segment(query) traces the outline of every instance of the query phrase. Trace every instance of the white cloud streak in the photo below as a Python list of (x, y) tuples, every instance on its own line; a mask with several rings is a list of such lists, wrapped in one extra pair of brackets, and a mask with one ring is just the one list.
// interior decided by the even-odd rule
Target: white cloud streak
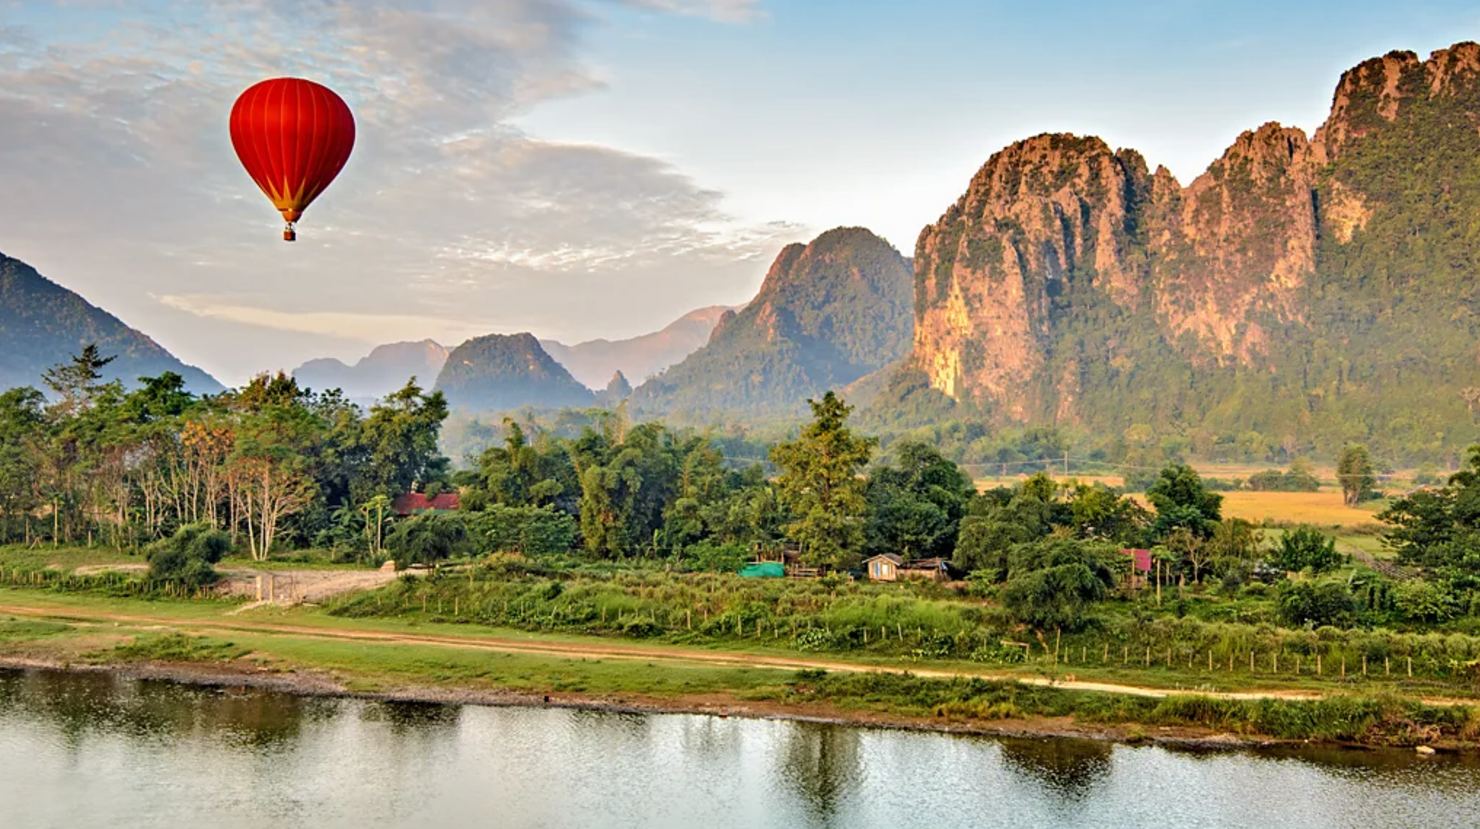
[[(800, 233), (788, 223), (746, 227), (724, 215), (723, 198), (662, 161), (606, 147), (546, 142), (509, 127), (509, 119), (548, 100), (600, 89), (578, 59), (583, 33), (600, 23), (603, 7), (556, 0), (212, 0), (129, 4), (132, 21), (95, 40), (69, 39), (11, 26), (0, 28), (0, 177), (8, 191), (0, 204), (0, 245), (232, 382), (258, 371), (252, 338), (273, 330), (322, 335), (325, 349), (372, 339), (375, 331), (453, 340), (492, 326), (567, 338), (638, 333), (699, 305), (743, 301), (776, 248)], [(276, 216), (235, 161), (224, 125), (236, 93), (261, 78), (282, 74), (314, 76), (342, 92), (360, 125), (355, 153), (341, 178), (308, 212), (297, 246), (276, 242)], [(741, 22), (760, 14), (752, 0), (618, 0), (653, 11)], [(186, 318), (232, 320), (205, 342)], [(55, 10), (55, 14), (87, 14), (87, 4)]]

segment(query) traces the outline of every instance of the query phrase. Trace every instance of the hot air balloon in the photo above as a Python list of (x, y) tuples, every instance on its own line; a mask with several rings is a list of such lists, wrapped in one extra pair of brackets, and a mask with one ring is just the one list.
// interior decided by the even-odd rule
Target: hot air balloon
[(350, 156), (355, 140), (355, 123), (350, 109), (335, 92), (319, 84), (299, 78), (280, 78), (261, 81), (240, 94), (230, 114), (231, 141), (244, 168), (287, 222), (282, 238), (286, 241), (296, 240), (296, 224), (305, 210), (337, 176)]

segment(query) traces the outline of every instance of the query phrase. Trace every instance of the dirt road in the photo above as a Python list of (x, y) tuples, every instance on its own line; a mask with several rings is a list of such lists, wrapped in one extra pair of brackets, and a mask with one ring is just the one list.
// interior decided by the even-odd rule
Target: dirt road
[[(876, 666), (825, 660), (722, 652), (672, 646), (646, 646), (609, 643), (544, 641), (490, 635), (464, 636), (342, 629), (252, 620), (242, 616), (214, 619), (189, 619), (19, 605), (0, 605), (0, 614), (37, 618), (56, 617), (67, 621), (164, 627), (200, 634), (229, 635), (234, 632), (292, 636), (329, 641), (345, 641), (392, 645), (416, 645), (489, 652), (527, 654), (576, 659), (611, 659), (738, 668), (763, 668), (787, 671), (810, 670), (856, 673), (899, 673), (908, 670), (912, 675), (929, 678), (973, 678), (1016, 681), (1028, 685), (1156, 698), (1192, 693), (1220, 699), (1251, 700), (1267, 699), (1310, 700), (1329, 696), (1321, 692), (1297, 690), (1262, 690), (1231, 692), (1197, 691), (1076, 680), (1071, 676), (1057, 679), (986, 671), (965, 671), (896, 666)], [(1426, 699), (1431, 704), (1462, 704), (1468, 700)]]

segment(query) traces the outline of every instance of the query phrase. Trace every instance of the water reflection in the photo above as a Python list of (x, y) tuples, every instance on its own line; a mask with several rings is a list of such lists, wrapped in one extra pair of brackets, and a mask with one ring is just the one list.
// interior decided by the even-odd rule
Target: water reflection
[(409, 701), (386, 701), (376, 705), (364, 707), (361, 717), (368, 722), (381, 722), (386, 724), (393, 734), (400, 735), (417, 732), (440, 731), (454, 731), (459, 724), (462, 708), (455, 705)]
[(783, 784), (801, 798), (810, 816), (824, 823), (837, 815), (841, 804), (851, 790), (856, 789), (862, 776), (862, 765), (860, 757), (860, 731), (825, 724), (798, 722), (786, 729), (780, 751), (780, 777)]
[(243, 689), (212, 690), (86, 674), (0, 671), (0, 803), (6, 804), (1, 826), (313, 827), (317, 829), (473, 825), (666, 829), (750, 827), (1116, 827), (1127, 826), (1330, 827), (1480, 826), (1480, 760), (1444, 757), (1421, 760), (1411, 753), (1293, 749), (1195, 754), (1077, 740), (988, 739), (859, 729), (810, 723), (300, 698)]
[(1040, 784), (1057, 797), (1073, 801), (1080, 800), (1091, 794), (1099, 783), (1110, 776), (1112, 768), (1113, 745), (1103, 741), (1068, 739), (1045, 739), (1003, 738), (999, 741), (1002, 758), (1010, 768)]
[(48, 671), (0, 672), (0, 715), (17, 714), (50, 722), (71, 746), (90, 734), (117, 733), (152, 740), (176, 740), (197, 736), (228, 740), (252, 747), (267, 747), (290, 743), (301, 734), (303, 723), (313, 710), (327, 711), (323, 700), (243, 688), (204, 688), (150, 680), (129, 680), (110, 674), (70, 674)]

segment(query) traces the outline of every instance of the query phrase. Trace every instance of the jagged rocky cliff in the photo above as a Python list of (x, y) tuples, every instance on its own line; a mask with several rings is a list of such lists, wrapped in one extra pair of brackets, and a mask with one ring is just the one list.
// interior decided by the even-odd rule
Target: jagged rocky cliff
[(1480, 46), (1466, 42), (1423, 59), (1400, 51), (1363, 63), (1340, 79), (1329, 120), (1313, 135), (1273, 123), (1245, 133), (1203, 174), (1185, 186), (1131, 150), (1114, 150), (1097, 138), (1041, 134), (993, 155), (957, 202), (918, 239), (915, 261), (915, 328), (911, 355), (877, 405), (887, 407), (934, 398), (922, 412), (960, 406), (1000, 422), (1078, 424), (1098, 428), (1144, 424), (1202, 429), (1211, 441), (1251, 430), (1281, 439), (1360, 439), (1386, 432), (1395, 440), (1445, 442), (1474, 436), (1467, 389), (1480, 385), (1476, 294), (1480, 247)]

